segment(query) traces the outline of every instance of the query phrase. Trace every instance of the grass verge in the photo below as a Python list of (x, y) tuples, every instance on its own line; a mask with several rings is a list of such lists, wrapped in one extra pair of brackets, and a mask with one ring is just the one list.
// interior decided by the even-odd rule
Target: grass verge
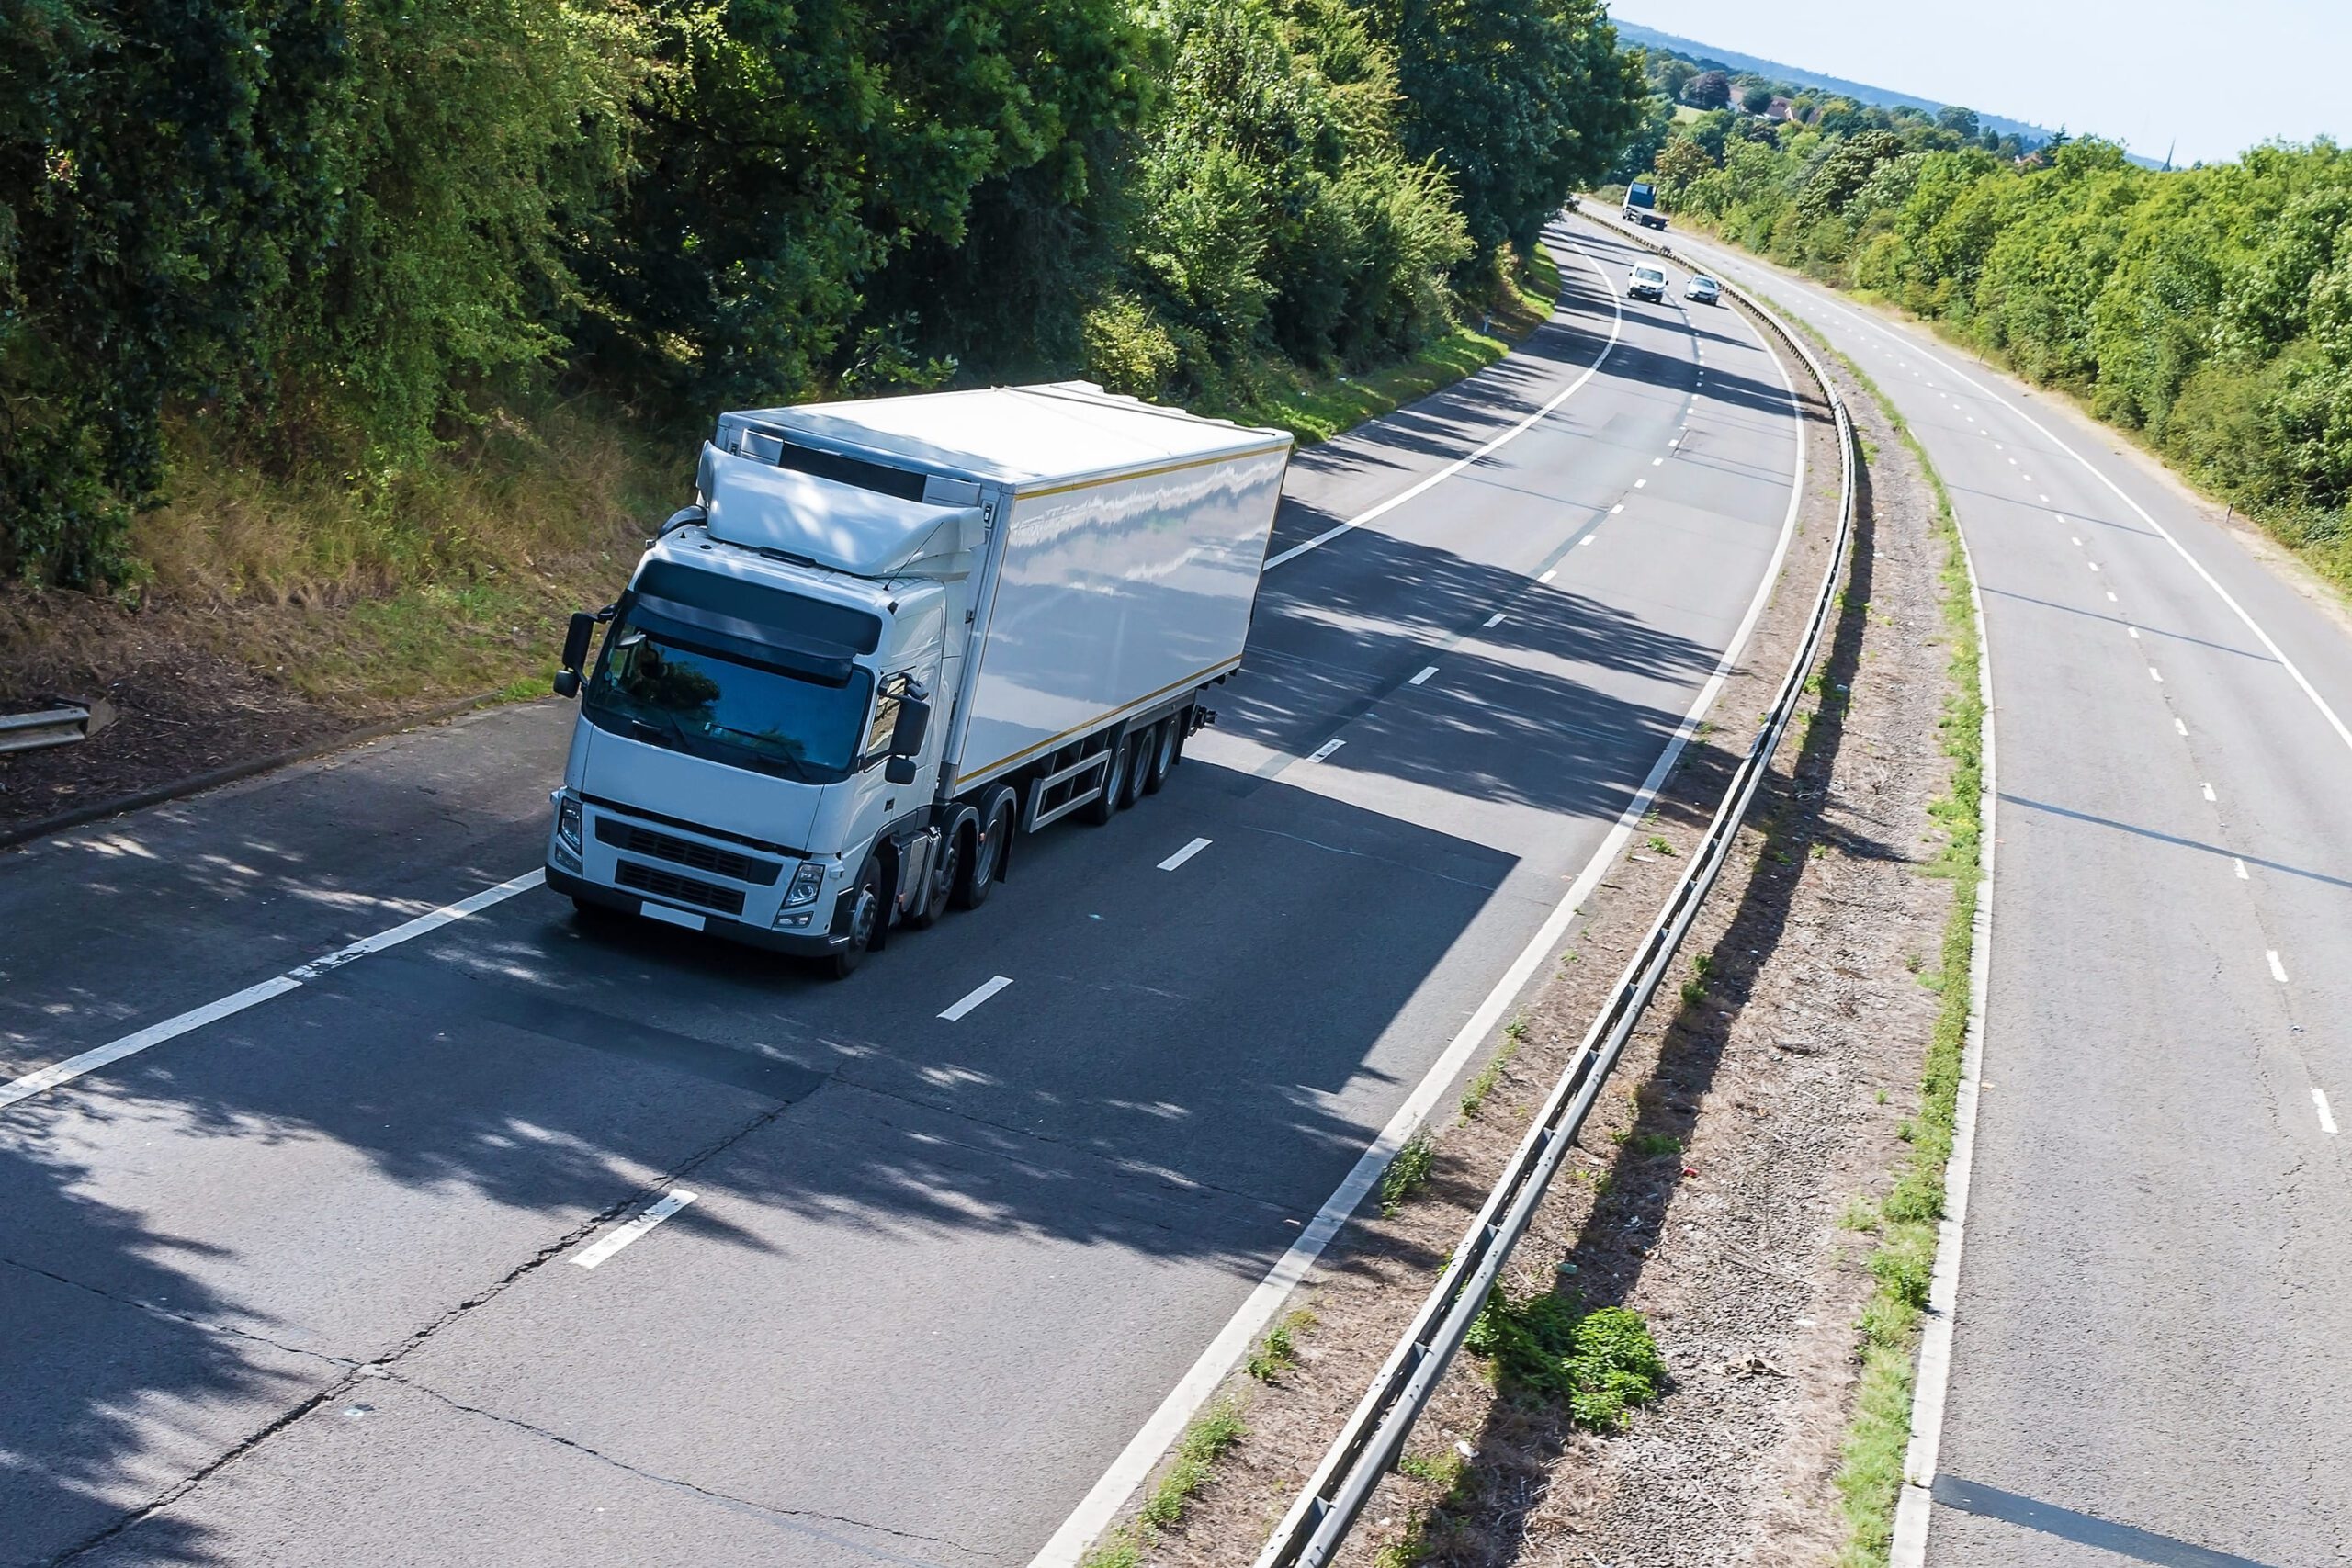
[(1245, 423), (1290, 430), (1301, 446), (1318, 443), (1433, 392), (1501, 359), (1517, 341), (1548, 320), (1560, 290), (1560, 274), (1547, 249), (1539, 245), (1526, 265), (1515, 269), (1506, 296), (1480, 327), (1460, 324), (1409, 359), (1359, 375), (1296, 376), (1252, 401), (1233, 409), (1210, 411)]
[(1177, 1445), (1171, 1461), (1149, 1492), (1135, 1522), (1112, 1532), (1084, 1556), (1080, 1568), (1136, 1568), (1157, 1533), (1181, 1523), (1190, 1500), (1208, 1481), (1214, 1463), (1248, 1434), (1238, 1397), (1229, 1397), (1218, 1402), (1195, 1418)]
[(1898, 412), (1860, 367), (1808, 328), (1804, 328), (1875, 400), (1928, 479), (1934, 501), (1933, 530), (1943, 546), (1941, 609), (1953, 643), (1939, 734), (1952, 768), (1949, 790), (1929, 807), (1946, 839), (1928, 871), (1954, 884), (1936, 970), (1923, 978), (1940, 997), (1924, 1066), (1918, 1110), (1902, 1128), (1910, 1152), (1892, 1189), (1877, 1204), (1849, 1212), (1847, 1223), (1876, 1236), (1868, 1265), (1875, 1281), (1858, 1326), (1863, 1372), (1835, 1479), (1846, 1529), (1838, 1568), (1878, 1568), (1886, 1561), (1910, 1431), (1918, 1325), (1928, 1299), (1971, 1004), (1970, 975), (1980, 886), (1984, 725), (1979, 633), (1962, 547), (1950, 495), (1933, 464)]

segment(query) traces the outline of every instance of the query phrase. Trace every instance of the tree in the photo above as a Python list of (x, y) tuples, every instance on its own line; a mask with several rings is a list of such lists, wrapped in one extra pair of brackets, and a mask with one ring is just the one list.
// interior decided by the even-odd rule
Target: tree
[(1939, 109), (1934, 118), (1935, 124), (1940, 129), (1951, 132), (1963, 141), (1973, 141), (1980, 135), (1979, 117), (1974, 110), (1961, 106), (1948, 105)]
[(1375, 0), (1375, 31), (1394, 49), (1406, 103), (1401, 128), (1407, 151), (1415, 158), (1433, 158), (1450, 175), (1479, 255), (1490, 255), (1506, 241), (1532, 246), (1546, 220), (1575, 190), (1598, 180), (1642, 123), (1645, 94), (1637, 57), (1620, 51), (1601, 0)]
[(1741, 90), (1739, 100), (1741, 107), (1749, 115), (1763, 115), (1770, 107), (1775, 96), (1770, 86), (1759, 82), (1751, 82)]
[(1670, 195), (1687, 189), (1716, 167), (1715, 161), (1690, 137), (1678, 135), (1668, 141), (1654, 164), (1655, 179)]
[(1715, 109), (1726, 107), (1730, 101), (1730, 85), (1727, 73), (1719, 70), (1710, 70), (1702, 73), (1688, 83), (1683, 91), (1683, 101), (1702, 109)]

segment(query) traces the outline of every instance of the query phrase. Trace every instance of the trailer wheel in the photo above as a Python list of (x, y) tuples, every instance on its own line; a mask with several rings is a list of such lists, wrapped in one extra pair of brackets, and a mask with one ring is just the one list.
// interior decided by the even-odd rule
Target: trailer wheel
[(1122, 809), (1132, 807), (1139, 802), (1146, 793), (1156, 730), (1148, 729), (1133, 734), (1126, 742), (1125, 779), (1122, 790), (1120, 804)]
[(1080, 814), (1089, 824), (1099, 826), (1108, 823), (1123, 804), (1132, 748), (1125, 739), (1113, 743), (1109, 750), (1099, 795), (1081, 810)]
[(1015, 828), (1014, 797), (1010, 790), (1000, 791), (985, 808), (985, 815), (978, 820), (977, 831), (967, 829), (957, 836), (969, 840), (962, 858), (963, 870), (953, 895), (953, 904), (959, 909), (976, 909), (987, 901), (1003, 869), (1007, 849)]
[(884, 896), (880, 863), (871, 852), (863, 863), (854, 885), (847, 944), (824, 960), (827, 972), (835, 980), (845, 978), (860, 965), (873, 946), (881, 923)]
[(1153, 732), (1150, 742), (1150, 759), (1146, 773), (1144, 786), (1146, 793), (1157, 794), (1164, 784), (1177, 760), (1183, 715), (1177, 715), (1162, 720)]

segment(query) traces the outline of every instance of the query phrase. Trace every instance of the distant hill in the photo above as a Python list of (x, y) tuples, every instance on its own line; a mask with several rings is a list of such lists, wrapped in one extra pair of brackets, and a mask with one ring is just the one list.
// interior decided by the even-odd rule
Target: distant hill
[[(1702, 66), (1822, 89), (1883, 107), (1907, 107), (1931, 113), (1946, 106), (1932, 100), (1828, 75), (1768, 59), (1726, 50), (1617, 18), (1615, 25), (1621, 42), (1663, 49), (1699, 62)], [(1980, 125), (1999, 134), (2014, 134), (2030, 142), (2046, 141), (2055, 133), (2049, 128), (1989, 113), (1977, 107)]]

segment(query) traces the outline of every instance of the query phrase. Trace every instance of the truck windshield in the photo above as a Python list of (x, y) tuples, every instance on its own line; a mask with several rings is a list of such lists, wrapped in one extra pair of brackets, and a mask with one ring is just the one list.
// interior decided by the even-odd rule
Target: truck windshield
[(833, 685), (651, 634), (625, 616), (608, 637), (583, 707), (596, 727), (662, 747), (809, 784), (837, 783), (854, 768), (871, 695), (871, 672), (854, 668), (845, 685)]

